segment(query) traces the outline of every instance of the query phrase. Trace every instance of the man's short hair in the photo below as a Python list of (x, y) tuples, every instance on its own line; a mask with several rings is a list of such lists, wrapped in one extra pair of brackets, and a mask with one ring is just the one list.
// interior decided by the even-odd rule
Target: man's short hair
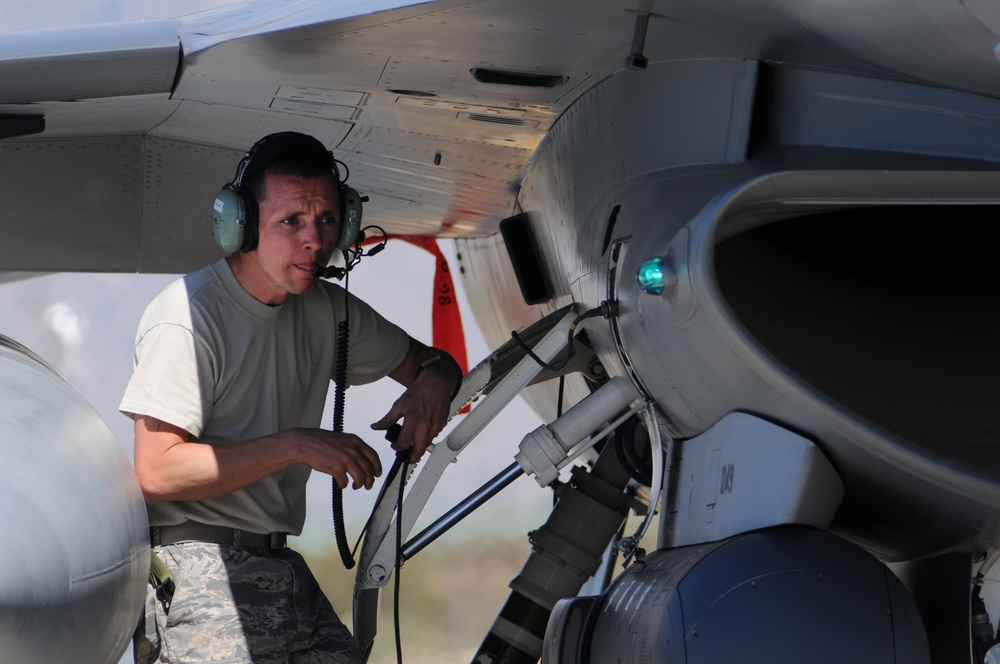
[(266, 200), (267, 194), (264, 179), (266, 173), (279, 176), (292, 176), (307, 179), (314, 179), (326, 176), (332, 176), (337, 183), (338, 174), (330, 168), (331, 162), (327, 156), (308, 151), (289, 153), (270, 163), (260, 170), (244, 176), (243, 185), (254, 197), (257, 202)]

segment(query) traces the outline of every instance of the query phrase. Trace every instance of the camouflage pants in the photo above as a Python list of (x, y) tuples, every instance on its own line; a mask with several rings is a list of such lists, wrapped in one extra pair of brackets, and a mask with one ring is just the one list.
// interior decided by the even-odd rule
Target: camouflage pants
[(134, 645), (137, 664), (158, 662), (173, 664), (198, 663), (310, 664), (314, 663), (353, 664), (362, 660), (355, 640), (337, 616), (300, 555), (292, 550), (269, 553), (262, 550), (195, 542), (155, 547), (155, 551), (168, 567), (177, 587), (167, 614), (150, 586), (147, 591), (144, 634), (137, 633)]

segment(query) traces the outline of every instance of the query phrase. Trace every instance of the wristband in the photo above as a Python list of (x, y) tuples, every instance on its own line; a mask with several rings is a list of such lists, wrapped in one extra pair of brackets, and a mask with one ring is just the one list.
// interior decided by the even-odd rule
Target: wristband
[(453, 368), (456, 379), (456, 384), (449, 397), (449, 401), (453, 401), (460, 390), (464, 379), (464, 374), (456, 361), (452, 357), (436, 353), (421, 363), (414, 375), (414, 380), (418, 377), (421, 371), (426, 367), (437, 362), (442, 361), (446, 362)]

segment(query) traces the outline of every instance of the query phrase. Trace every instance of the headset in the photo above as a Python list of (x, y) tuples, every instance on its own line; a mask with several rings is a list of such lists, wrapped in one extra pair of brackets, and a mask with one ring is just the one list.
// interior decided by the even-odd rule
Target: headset
[(337, 182), (341, 226), (336, 248), (346, 252), (358, 239), (362, 215), (362, 202), (368, 200), (341, 179), (338, 164), (333, 155), (320, 141), (311, 136), (296, 132), (281, 132), (266, 136), (258, 141), (246, 154), (239, 164), (233, 181), (224, 185), (215, 198), (213, 209), (213, 235), (218, 246), (229, 255), (237, 251), (245, 253), (256, 249), (258, 242), (258, 204), (252, 192), (242, 185), (245, 179), (262, 171), (281, 158), (292, 153), (315, 156), (327, 162)]

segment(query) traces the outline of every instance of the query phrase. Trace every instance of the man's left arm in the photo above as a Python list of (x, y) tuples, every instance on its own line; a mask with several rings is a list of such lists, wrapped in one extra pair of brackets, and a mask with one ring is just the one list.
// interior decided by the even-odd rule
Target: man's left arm
[(402, 429), (392, 447), (398, 451), (411, 449), (409, 462), (417, 463), (429, 445), (447, 423), (452, 399), (460, 387), (463, 377), (461, 369), (455, 360), (445, 351), (434, 347), (429, 347), (410, 337), (407, 352), (400, 364), (388, 375), (408, 389), (395, 401), (387, 414), (379, 421), (371, 425), (374, 430), (387, 430), (402, 417)]

